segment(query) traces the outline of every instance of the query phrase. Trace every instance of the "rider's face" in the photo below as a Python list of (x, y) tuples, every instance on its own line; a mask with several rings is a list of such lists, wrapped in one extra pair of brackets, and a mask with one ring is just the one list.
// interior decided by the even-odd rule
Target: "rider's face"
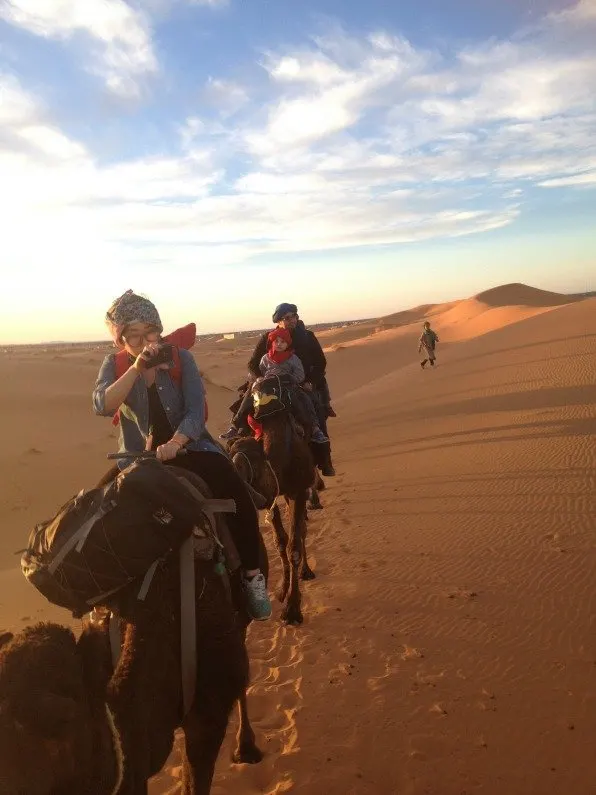
[(291, 331), (295, 329), (298, 321), (298, 315), (294, 313), (287, 313), (281, 320), (278, 324), (278, 326), (287, 330)]
[(288, 346), (287, 342), (283, 339), (280, 337), (276, 337), (274, 341), (274, 349), (277, 351), (283, 352), (283, 351), (287, 350)]
[(150, 343), (158, 342), (160, 335), (158, 330), (152, 325), (144, 323), (133, 323), (126, 327), (122, 335), (122, 340), (125, 348), (131, 355), (138, 356), (146, 345)]

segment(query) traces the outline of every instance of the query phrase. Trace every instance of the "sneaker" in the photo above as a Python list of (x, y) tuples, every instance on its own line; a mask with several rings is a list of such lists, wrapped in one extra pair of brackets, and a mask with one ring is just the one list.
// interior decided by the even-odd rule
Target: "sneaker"
[(323, 476), (328, 477), (334, 477), (336, 474), (335, 470), (332, 464), (328, 464), (321, 467), (321, 472)]
[(270, 618), (272, 613), (272, 607), (269, 598), (264, 574), (260, 573), (249, 579), (243, 578), (243, 586), (246, 597), (246, 606), (248, 614), (253, 620), (260, 621), (266, 620)]
[(320, 428), (318, 428), (312, 432), (311, 441), (317, 443), (328, 443), (329, 439), (322, 431)]
[(239, 430), (232, 425), (227, 431), (219, 435), (219, 439), (224, 440), (230, 440), (236, 438), (240, 436)]

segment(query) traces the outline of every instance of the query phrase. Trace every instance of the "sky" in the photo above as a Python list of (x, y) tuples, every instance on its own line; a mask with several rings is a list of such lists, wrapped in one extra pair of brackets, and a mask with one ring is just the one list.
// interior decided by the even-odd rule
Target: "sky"
[(294, 301), (306, 322), (379, 316), (418, 304), (466, 297), (505, 282), (519, 281), (562, 292), (596, 290), (596, 0), (365, 0), (0, 0), (0, 343), (105, 339), (104, 313), (113, 299), (130, 287), (155, 301), (167, 331), (194, 320), (202, 332), (265, 327), (279, 301)]

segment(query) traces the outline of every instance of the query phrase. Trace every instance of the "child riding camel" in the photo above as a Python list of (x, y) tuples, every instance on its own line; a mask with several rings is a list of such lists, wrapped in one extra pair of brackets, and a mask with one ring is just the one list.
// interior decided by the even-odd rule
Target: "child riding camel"
[(436, 358), (435, 351), (436, 344), (439, 340), (438, 336), (431, 328), (430, 322), (426, 321), (423, 327), (423, 331), (419, 339), (419, 345), (418, 352), (423, 355), (421, 366), (423, 370), (427, 362), (430, 362), (430, 366), (434, 366)]
[[(321, 430), (314, 407), (309, 397), (300, 387), (305, 379), (304, 369), (301, 361), (294, 352), (290, 332), (282, 328), (276, 328), (268, 334), (268, 351), (261, 359), (259, 364), (260, 378), (256, 379), (252, 386), (271, 376), (285, 377), (291, 380), (293, 386), (291, 390), (292, 410), (298, 421), (303, 425), (310, 425), (312, 429), (311, 441), (318, 443), (327, 443), (328, 439)], [(240, 435), (239, 429), (246, 425), (253, 406), (252, 387), (247, 390), (238, 410), (232, 419), (231, 426), (228, 431), (220, 435), (221, 439), (228, 440), (233, 439)]]

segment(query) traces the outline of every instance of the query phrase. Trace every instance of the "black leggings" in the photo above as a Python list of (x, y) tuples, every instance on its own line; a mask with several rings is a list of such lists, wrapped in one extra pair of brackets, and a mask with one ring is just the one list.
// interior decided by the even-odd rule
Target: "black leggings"
[(233, 499), (236, 503), (236, 514), (226, 514), (226, 520), (244, 570), (257, 570), (260, 565), (260, 535), (257, 511), (242, 479), (238, 474), (230, 460), (224, 454), (213, 451), (189, 451), (186, 455), (177, 457), (171, 463), (195, 473), (205, 481), (211, 490), (213, 497), (219, 499)]

